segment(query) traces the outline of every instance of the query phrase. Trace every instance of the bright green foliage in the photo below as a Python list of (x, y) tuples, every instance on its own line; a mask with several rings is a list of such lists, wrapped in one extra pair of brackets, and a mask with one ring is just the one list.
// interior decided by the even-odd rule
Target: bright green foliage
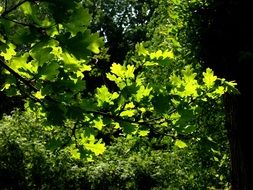
[(108, 79), (115, 82), (120, 89), (122, 89), (126, 86), (127, 86), (131, 85), (132, 81), (133, 80), (135, 76), (134, 75), (134, 69), (135, 69), (133, 65), (127, 65), (127, 67), (123, 66), (119, 64), (113, 63), (111, 67), (111, 73), (107, 73), (107, 75), (106, 75)]
[[(199, 105), (209, 100), (218, 101), (223, 94), (234, 89), (235, 84), (216, 77), (211, 69), (207, 69), (202, 76), (196, 75), (199, 71), (187, 59), (185, 64), (179, 64), (182, 59), (178, 53), (183, 51), (176, 37), (172, 38), (172, 31), (168, 31), (169, 37), (158, 46), (144, 47), (144, 42), (136, 45), (135, 56), (131, 57), (130, 62), (112, 64), (109, 72), (103, 74), (106, 78), (101, 86), (94, 84), (96, 91), (91, 91), (86, 88), (87, 76), (91, 76), (95, 71), (92, 61), (96, 60), (95, 54), (99, 54), (103, 44), (103, 39), (96, 33), (91, 33), (89, 26), (91, 18), (87, 11), (79, 1), (72, 1), (58, 0), (56, 1), (27, 1), (22, 3), (10, 12), (2, 10), (0, 27), (5, 29), (5, 36), (1, 36), (1, 55), (5, 60), (0, 63), (4, 66), (5, 82), (2, 88), (8, 95), (22, 95), (27, 96), (26, 110), (36, 112), (38, 116), (47, 118), (47, 125), (61, 126), (62, 131), (66, 131), (66, 123), (71, 122), (71, 130), (68, 134), (69, 140), (65, 143), (55, 140), (59, 146), (68, 146), (70, 152), (74, 158), (86, 158), (90, 160), (95, 156), (102, 154), (105, 150), (105, 145), (100, 138), (96, 140), (96, 135), (107, 130), (128, 137), (149, 135), (152, 128), (162, 127), (178, 140), (173, 143), (180, 148), (187, 147), (187, 144), (178, 138), (178, 134), (191, 134), (197, 131), (196, 121), (201, 109)], [(184, 26), (177, 12), (170, 16), (178, 22), (177, 31)], [(159, 26), (155, 32), (164, 33), (164, 29)], [(5, 10), (11, 10), (9, 6), (5, 5)], [(108, 79), (113, 85), (108, 86)]]
[(114, 93), (110, 93), (108, 90), (108, 89), (104, 84), (102, 87), (97, 89), (96, 98), (97, 98), (98, 106), (101, 107), (106, 103), (110, 104), (108, 105), (112, 105), (114, 104), (113, 100), (118, 98), (119, 96), (119, 94), (115, 92)]
[[(96, 34), (92, 34), (87, 27), (91, 18), (87, 10), (77, 1), (72, 1), (67, 3), (61, 0), (62, 6), (58, 5), (58, 1), (53, 2), (49, 1), (40, 1), (35, 3), (27, 1), (21, 4), (15, 9), (11, 10), (13, 6), (4, 5), (7, 12), (7, 16), (3, 11), (1, 18), (1, 27), (5, 29), (6, 33), (6, 38), (1, 38), (1, 54), (5, 61), (0, 64), (5, 64), (22, 79), (11, 80), (14, 74), (7, 71), (3, 71), (6, 75), (6, 81), (2, 89), (6, 90), (8, 95), (28, 94), (30, 98), (29, 103), (27, 108), (46, 113), (49, 122), (62, 125), (69, 118), (76, 118), (83, 117), (82, 113), (78, 113), (73, 111), (78, 109), (80, 112), (80, 108), (74, 109), (80, 100), (81, 96), (81, 92), (85, 90), (85, 72), (91, 71), (92, 67), (89, 63), (92, 53), (99, 53), (103, 40)], [(92, 150), (97, 154), (101, 153), (102, 149), (100, 143), (91, 142), (91, 144), (83, 142), (83, 146), (91, 147), (87, 150)], [(17, 41), (23, 43), (16, 43), (15, 37), (20, 38), (19, 35), (20, 30), (27, 30), (31, 40), (27, 41), (20, 39)], [(101, 148), (96, 152), (96, 146)], [(73, 116), (73, 112), (80, 116)], [(14, 33), (8, 33), (8, 31), (14, 31)], [(37, 107), (41, 105), (43, 109)]]
[(218, 77), (214, 76), (214, 72), (209, 68), (207, 68), (205, 73), (204, 71), (203, 73), (203, 77), (204, 75), (203, 81), (206, 85), (208, 88), (214, 87), (212, 86), (214, 85), (216, 80), (218, 79), (216, 78)]
[(8, 49), (6, 49), (2, 52), (1, 53), (0, 55), (4, 57), (4, 59), (8, 61), (11, 60), (12, 57), (16, 55), (15, 46), (16, 45), (14, 45), (10, 43), (11, 44), (2, 44), (6, 46), (4, 47), (8, 47)]
[(179, 148), (183, 148), (187, 147), (186, 143), (180, 140), (176, 140), (175, 143), (175, 145), (179, 147)]
[[(150, 1), (142, 4), (142, 1), (123, 1), (57, 0), (25, 1), (5, 15), (17, 2), (11, 0), (6, 4), (0, 1), (0, 27), (4, 32), (0, 32), (1, 78), (3, 84), (0, 89), (9, 96), (19, 97), (26, 101), (24, 114), (32, 115), (28, 121), (20, 113), (21, 121), (14, 115), (14, 119), (0, 126), (0, 134), (4, 140), (11, 138), (20, 145), (19, 149), (25, 152), (25, 157), (29, 158), (26, 171), (37, 171), (28, 176), (27, 180), (38, 172), (41, 178), (50, 180), (43, 182), (51, 184), (51, 173), (57, 183), (50, 186), (35, 185), (37, 189), (56, 187), (60, 189), (111, 189), (138, 189), (143, 188), (184, 189), (223, 189), (228, 186), (228, 159), (227, 147), (222, 129), (224, 119), (221, 97), (226, 93), (237, 93), (236, 82), (218, 78), (210, 68), (203, 70), (184, 42), (187, 36), (184, 29), (189, 24), (183, 20), (190, 13), (184, 10), (198, 1)], [(123, 24), (126, 30), (121, 31), (125, 36), (130, 35), (132, 28), (145, 27), (149, 41), (127, 44), (128, 48), (135, 46), (128, 55), (124, 63), (118, 54), (120, 44), (130, 43), (128, 38), (117, 43), (116, 48), (109, 45), (114, 45), (113, 36), (118, 33), (110, 33), (107, 27), (117, 25)], [(108, 58), (103, 48), (104, 41), (109, 48), (110, 54), (117, 63), (104, 63)], [(114, 3), (118, 8), (122, 2), (126, 8), (114, 14)], [(114, 16), (111, 18), (99, 8), (103, 5)], [(144, 23), (138, 24), (138, 19), (146, 14), (147, 18)], [(92, 33), (90, 28), (103, 34), (107, 39), (102, 38), (96, 33)], [(97, 10), (82, 8), (97, 5)], [(37, 170), (44, 171), (49, 175), (44, 176)], [(45, 163), (36, 157), (47, 159)], [(29, 187), (38, 182), (32, 181)], [(136, 17), (130, 18), (134, 11)], [(100, 15), (94, 13), (101, 10)], [(0, 145), (1, 151), (6, 149)], [(88, 14), (93, 12), (93, 18)], [(140, 39), (146, 39), (143, 34)], [(132, 35), (139, 33), (135, 30)], [(77, 179), (77, 183), (70, 181)], [(18, 123), (22, 123), (21, 129)]]
[[(77, 139), (78, 144), (79, 144), (78, 146), (74, 145), (74, 144), (69, 147), (70, 152), (74, 158), (78, 159), (79, 158), (87, 158), (88, 160), (92, 160), (91, 153), (92, 152), (93, 153), (97, 156), (101, 154), (105, 151), (105, 144), (100, 141), (102, 140), (97, 141), (93, 135), (89, 136), (84, 136), (82, 133), (80, 137), (80, 138)], [(90, 152), (88, 151), (92, 151)]]
[[(227, 168), (229, 161), (227, 150), (228, 146), (226, 139), (225, 130), (218, 126), (212, 126), (217, 122), (213, 120), (208, 121), (211, 126), (200, 128), (201, 132), (198, 136), (198, 139), (192, 139), (190, 145), (184, 148), (180, 148), (174, 145), (175, 140), (171, 137), (161, 133), (160, 138), (136, 137), (129, 139), (122, 137), (117, 138), (115, 142), (108, 146), (103, 155), (98, 155), (94, 161), (75, 159), (91, 153), (83, 150), (80, 152), (74, 144), (70, 147), (62, 148), (61, 151), (53, 151), (68, 139), (71, 123), (67, 123), (67, 128), (62, 132), (61, 127), (43, 125), (41, 119), (37, 117), (35, 113), (20, 112), (16, 111), (10, 116), (4, 116), (0, 123), (0, 186), (4, 189), (184, 189), (230, 189), (227, 182), (229, 177)], [(88, 144), (87, 147), (91, 150), (98, 153), (103, 151), (103, 145), (98, 146), (94, 150), (93, 143), (97, 144), (92, 136), (81, 136), (77, 140)], [(207, 131), (216, 129), (214, 133), (206, 137)], [(213, 109), (208, 109), (208, 113)]]

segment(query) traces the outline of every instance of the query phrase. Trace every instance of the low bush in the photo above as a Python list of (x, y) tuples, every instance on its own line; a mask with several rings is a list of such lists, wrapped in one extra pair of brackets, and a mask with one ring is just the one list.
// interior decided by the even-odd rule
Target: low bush
[(53, 151), (47, 147), (47, 143), (55, 134), (47, 129), (42, 120), (37, 118), (35, 114), (16, 111), (10, 116), (4, 116), (0, 123), (0, 189), (97, 189), (101, 190), (136, 189), (152, 189), (156, 190), (161, 189), (218, 189), (216, 188), (224, 189), (229, 187), (229, 162), (228, 149), (225, 136), (221, 129), (216, 131), (217, 135), (213, 137), (212, 142), (216, 138), (223, 138), (223, 142), (219, 139), (219, 145), (224, 144), (216, 149), (208, 143), (204, 137), (188, 143), (188, 147), (180, 149), (174, 146), (174, 139), (168, 136), (152, 137), (134, 137), (130, 139), (124, 137), (120, 137), (113, 143), (109, 146), (104, 154), (95, 158), (93, 162), (74, 159), (69, 154), (64, 148), (59, 151)]

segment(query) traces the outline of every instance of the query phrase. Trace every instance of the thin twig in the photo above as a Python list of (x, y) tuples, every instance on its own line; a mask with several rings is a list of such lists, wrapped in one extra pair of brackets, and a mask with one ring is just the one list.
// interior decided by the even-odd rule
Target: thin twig
[(5, 0), (5, 9), (4, 9), (6, 12), (7, 8), (7, 2), (8, 4), (7, 0)]
[(34, 25), (20, 22), (15, 20), (13, 20), (5, 16), (2, 16), (2, 18), (11, 22), (24, 26), (38, 28), (34, 26)]
[(154, 121), (154, 119), (149, 120), (145, 121), (135, 121), (133, 120), (120, 117), (121, 116), (114, 115), (107, 113), (99, 111), (90, 111), (88, 110), (83, 112), (87, 113), (91, 113), (92, 114), (104, 116), (104, 117), (112, 119), (116, 121), (123, 122), (125, 122), (133, 124), (146, 125), (150, 124), (151, 121)]

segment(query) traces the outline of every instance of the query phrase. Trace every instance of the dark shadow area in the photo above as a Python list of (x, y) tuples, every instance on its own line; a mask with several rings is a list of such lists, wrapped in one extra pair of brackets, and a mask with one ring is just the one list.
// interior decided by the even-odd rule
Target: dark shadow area
[(233, 189), (242, 190), (248, 190), (253, 189), (252, 181), (250, 177), (253, 157), (251, 153), (253, 144), (251, 138), (252, 118), (251, 109), (253, 104), (251, 91), (252, 85), (253, 51), (253, 24), (252, 20), (253, 16), (253, 10), (252, 1), (246, 0), (229, 0), (217, 1), (209, 1), (210, 5), (204, 8), (203, 7), (195, 9), (193, 18), (195, 39), (192, 49), (196, 50), (198, 58), (203, 61), (205, 67), (209, 67), (215, 70), (219, 77), (225, 78), (228, 80), (234, 80), (238, 83), (239, 95), (231, 96), (225, 96), (225, 103), (227, 115), (227, 126), (231, 147)]

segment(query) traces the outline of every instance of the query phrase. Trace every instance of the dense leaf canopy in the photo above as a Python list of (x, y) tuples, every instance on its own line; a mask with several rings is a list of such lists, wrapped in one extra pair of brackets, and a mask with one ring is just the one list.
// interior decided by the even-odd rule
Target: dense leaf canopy
[[(212, 69), (201, 67), (201, 63), (195, 56), (189, 44), (189, 36), (193, 34), (191, 23), (192, 10), (195, 6), (200, 7), (207, 6), (206, 2), (193, 0), (189, 1), (179, 0), (174, 0), (170, 2), (163, 0), (142, 1), (132, 0), (110, 0), (106, 1), (98, 0), (75, 0), (71, 1), (63, 0), (12, 0), (8, 1), (0, 1), (0, 45), (1, 97), (6, 96), (18, 99), (24, 115), (20, 116), (30, 120), (32, 114), (41, 125), (41, 131), (33, 131), (36, 135), (31, 138), (36, 142), (34, 146), (48, 153), (48, 158), (56, 158), (51, 154), (64, 155), (70, 155), (71, 159), (85, 163), (99, 159), (109, 146), (109, 157), (114, 150), (111, 145), (121, 141), (123, 137), (128, 140), (123, 142), (123, 147), (140, 147), (130, 143), (134, 142), (146, 143), (153, 147), (153, 141), (165, 142), (177, 152), (188, 148), (196, 152), (198, 148), (212, 154), (212, 163), (221, 163), (217, 170), (225, 169), (224, 162), (228, 161), (228, 154), (221, 151), (228, 146), (220, 147), (218, 140), (225, 141), (218, 133), (223, 133), (224, 117), (222, 97), (225, 93), (238, 93), (235, 87), (236, 83), (216, 76)], [(9, 120), (6, 116), (0, 127), (0, 136), (7, 137), (4, 133), (5, 126), (15, 121)], [(224, 175), (213, 172), (222, 187), (228, 187), (228, 183), (223, 182)], [(27, 126), (21, 121), (23, 127), (20, 133), (27, 138)], [(28, 143), (21, 138), (22, 145), (19, 146), (29, 151), (24, 144)], [(135, 159), (135, 155), (128, 155), (128, 160)], [(156, 151), (150, 150), (148, 154), (156, 155)], [(12, 130), (8, 135), (18, 135)], [(193, 159), (200, 160), (190, 153)], [(15, 119), (19, 121), (19, 117), (14, 114)], [(27, 147), (33, 147), (29, 142)], [(201, 148), (200, 144), (206, 145)], [(168, 158), (167, 152), (164, 157)]]
[[(92, 61), (95, 55), (100, 53), (104, 40), (96, 33), (91, 33), (89, 28), (91, 17), (86, 8), (78, 1), (24, 1), (1, 4), (1, 27), (2, 31), (1, 42), (1, 66), (5, 69), (1, 72), (5, 75), (5, 82), (2, 88), (9, 96), (19, 96), (26, 97), (26, 109), (37, 112), (41, 117), (47, 116), (48, 125), (62, 125), (62, 130), (66, 130), (66, 122), (73, 122), (70, 142), (58, 142), (69, 145), (74, 158), (78, 152), (83, 153), (90, 151), (97, 155), (102, 153), (105, 147), (101, 139), (95, 139), (96, 134), (104, 128), (114, 131), (121, 131), (127, 136), (131, 135), (143, 136), (149, 133), (149, 126), (162, 126), (171, 128), (171, 134), (177, 138), (177, 133), (191, 133), (195, 131), (196, 117), (201, 111), (200, 103), (219, 99), (222, 95), (233, 87), (234, 83), (216, 77), (211, 69), (208, 69), (199, 77), (190, 62), (181, 66), (175, 65), (178, 57), (173, 53), (182, 50), (174, 49), (175, 44), (169, 45), (170, 41), (167, 42), (168, 49), (161, 50), (166, 46), (154, 47), (150, 50), (141, 43), (136, 44), (136, 55), (132, 56), (130, 63), (113, 63), (106, 75), (105, 83), (92, 91), (86, 88), (86, 77), (96, 67)], [(182, 147), (187, 146), (182, 140), (176, 140), (175, 145)], [(106, 84), (108, 80), (116, 84), (113, 90)], [(177, 38), (169, 34), (166, 38), (176, 42)], [(174, 21), (179, 22), (178, 16), (174, 15), (169, 25)], [(165, 71), (166, 75), (161, 76), (161, 68)], [(130, 10), (137, 11), (130, 4)], [(150, 79), (152, 73), (158, 76)], [(160, 76), (165, 82), (158, 82)], [(78, 144), (78, 151), (73, 145)], [(126, 29), (129, 27), (120, 25)]]

